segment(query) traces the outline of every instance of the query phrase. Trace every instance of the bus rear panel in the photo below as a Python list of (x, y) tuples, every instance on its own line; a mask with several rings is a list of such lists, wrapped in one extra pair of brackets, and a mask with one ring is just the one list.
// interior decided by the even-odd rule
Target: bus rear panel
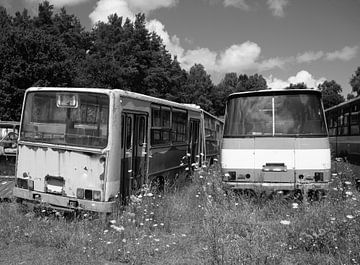
[(327, 130), (321, 100), (321, 95), (318, 91), (308, 90), (270, 90), (264, 91), (238, 93), (230, 95), (228, 99), (225, 120), (224, 136), (221, 155), (224, 184), (231, 189), (240, 190), (263, 191), (269, 193), (276, 191), (296, 191), (305, 187), (312, 190), (327, 190), (330, 178), (330, 151)]

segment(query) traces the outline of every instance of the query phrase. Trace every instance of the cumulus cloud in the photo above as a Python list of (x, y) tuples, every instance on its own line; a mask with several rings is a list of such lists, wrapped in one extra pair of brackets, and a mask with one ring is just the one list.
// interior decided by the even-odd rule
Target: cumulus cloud
[(259, 45), (251, 41), (247, 41), (241, 44), (235, 44), (221, 51), (212, 51), (207, 48), (199, 47), (195, 49), (185, 50), (182, 47), (179, 38), (175, 35), (171, 37), (161, 22), (157, 20), (152, 20), (147, 23), (147, 28), (151, 31), (153, 31), (161, 37), (167, 49), (171, 54), (176, 56), (181, 65), (184, 69), (189, 70), (195, 63), (202, 64), (206, 70), (211, 74), (214, 80), (219, 79), (224, 73), (231, 72), (242, 72), (250, 70), (257, 71), (263, 71), (282, 67), (290, 60), (287, 58), (272, 58), (265, 60), (260, 60), (261, 56), (261, 49)]
[(315, 52), (311, 51), (309, 51), (302, 54), (300, 54), (296, 57), (296, 61), (300, 63), (307, 63), (321, 59), (324, 55), (324, 52), (322, 51)]
[[(153, 10), (155, 10), (164, 7), (170, 7), (176, 5), (177, 0), (145, 0), (147, 1), (141, 0), (99, 0), (96, 5), (95, 9), (93, 11), (89, 16), (93, 24), (99, 21), (103, 21), (106, 22), (109, 15), (116, 13), (119, 16), (127, 17), (131, 19), (135, 18), (135, 14), (139, 12), (148, 13)], [(77, 0), (80, 1), (87, 1), (85, 0)], [(63, 1), (68, 1), (66, 0), (60, 0)]]
[(243, 10), (248, 10), (250, 9), (249, 5), (244, 1), (246, 0), (224, 0), (224, 6), (227, 7), (231, 6), (242, 9)]
[(318, 79), (313, 77), (310, 73), (304, 70), (300, 71), (294, 76), (289, 77), (287, 80), (283, 80), (270, 76), (266, 78), (267, 84), (270, 88), (275, 89), (283, 89), (287, 87), (291, 84), (293, 84), (304, 83), (308, 88), (312, 88), (317, 89), (318, 85), (323, 83), (327, 79), (324, 77), (318, 78)]
[(348, 61), (356, 57), (359, 47), (357, 46), (352, 47), (346, 46), (343, 49), (332, 52), (327, 53), (326, 56), (326, 60), (333, 61), (333, 60), (337, 60)]
[(106, 22), (109, 15), (116, 13), (119, 16), (126, 18), (134, 19), (135, 15), (134, 14), (130, 9), (127, 2), (122, 0), (118, 1), (110, 0), (101, 0), (99, 1), (98, 1), (94, 10), (89, 16), (93, 24), (94, 24), (99, 21), (103, 21)]
[(288, 6), (288, 0), (267, 0), (267, 4), (269, 8), (272, 12), (274, 16), (281, 17), (285, 16), (284, 15), (284, 9), (287, 4)]

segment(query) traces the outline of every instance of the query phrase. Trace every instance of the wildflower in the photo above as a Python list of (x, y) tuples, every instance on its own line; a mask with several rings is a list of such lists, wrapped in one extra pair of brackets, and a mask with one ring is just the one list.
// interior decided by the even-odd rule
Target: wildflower
[(157, 227), (158, 225), (159, 224), (154, 224), (153, 227)]
[(110, 222), (111, 224), (115, 224), (116, 222), (116, 220), (111, 220)]
[(106, 234), (108, 231), (109, 230), (104, 230), (104, 234)]
[(347, 191), (344, 193), (348, 196), (350, 196), (354, 194), (350, 191)]
[(146, 196), (151, 197), (153, 196), (153, 193), (150, 192), (146, 194)]
[(181, 234), (182, 237), (186, 237), (186, 234)]
[(189, 167), (186, 167), (185, 170), (188, 171), (189, 171)]
[(352, 183), (349, 181), (348, 181), (343, 182), (347, 185), (351, 185)]
[(154, 240), (155, 242), (159, 242), (161, 240), (156, 238)]
[(126, 243), (126, 239), (122, 239), (122, 242), (125, 243)]
[(346, 218), (351, 219), (355, 218), (354, 217), (353, 215), (346, 215)]
[(330, 218), (331, 221), (335, 221), (337, 219), (333, 217)]
[(284, 225), (289, 225), (291, 222), (287, 220), (281, 220), (280, 223)]
[(201, 179), (205, 178), (201, 175), (198, 177)]
[(109, 244), (108, 245), (113, 243), (109, 241), (105, 244)]
[(159, 249), (157, 248), (155, 248), (155, 251), (159, 251)]
[(123, 226), (119, 226), (111, 225), (110, 227), (117, 231), (117, 232), (121, 232), (125, 230)]
[(299, 205), (297, 204), (299, 203), (292, 203), (292, 207), (293, 209), (297, 209)]

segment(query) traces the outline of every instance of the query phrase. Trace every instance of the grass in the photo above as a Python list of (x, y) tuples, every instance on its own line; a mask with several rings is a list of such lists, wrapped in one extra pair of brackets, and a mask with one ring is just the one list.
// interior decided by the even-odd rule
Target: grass
[(347, 163), (335, 163), (339, 174), (334, 178), (330, 192), (325, 200), (304, 204), (282, 198), (260, 199), (241, 197), (223, 191), (220, 180), (218, 170), (199, 171), (194, 174), (191, 185), (162, 194), (154, 194), (145, 190), (141, 196), (133, 197), (132, 203), (122, 213), (113, 214), (106, 224), (85, 214), (82, 218), (70, 221), (55, 213), (51, 215), (24, 211), (20, 206), (14, 203), (0, 203), (0, 264), (194, 264), (360, 264), (360, 195), (354, 188), (357, 171)]

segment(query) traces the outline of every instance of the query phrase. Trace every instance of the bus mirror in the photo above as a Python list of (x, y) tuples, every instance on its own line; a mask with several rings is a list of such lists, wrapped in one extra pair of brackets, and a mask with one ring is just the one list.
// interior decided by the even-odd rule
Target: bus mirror
[(58, 95), (57, 93), (57, 107), (62, 108), (77, 108), (79, 104), (79, 102), (78, 95), (76, 94), (63, 93), (59, 93)]

